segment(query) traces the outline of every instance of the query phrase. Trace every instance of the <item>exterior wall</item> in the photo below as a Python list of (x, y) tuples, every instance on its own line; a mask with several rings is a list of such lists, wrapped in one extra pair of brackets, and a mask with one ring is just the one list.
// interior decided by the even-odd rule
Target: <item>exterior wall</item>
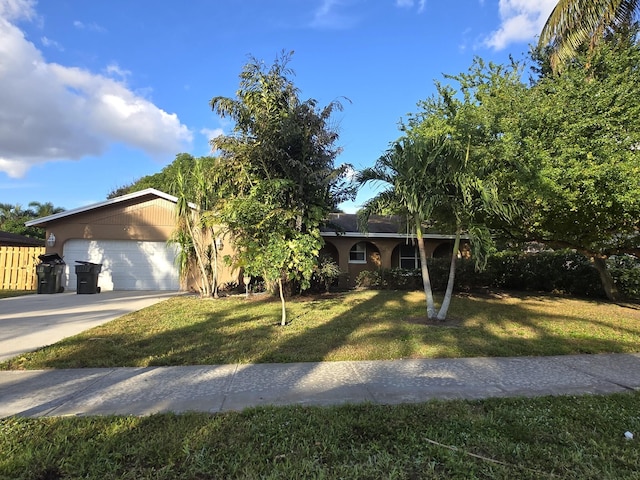
[[(378, 238), (371, 236), (323, 236), (325, 243), (322, 253), (330, 253), (344, 275), (340, 282), (342, 287), (353, 287), (359, 273), (364, 270), (372, 270), (378, 268), (395, 268), (399, 266), (399, 246), (406, 244), (406, 237), (397, 236), (386, 238)], [(367, 263), (349, 263), (349, 252), (354, 245), (361, 242), (365, 242), (367, 246)], [(452, 240), (448, 238), (425, 238), (426, 253), (428, 258), (432, 257), (435, 250), (443, 244), (452, 246)], [(468, 251), (467, 242), (463, 241), (460, 249), (463, 253)]]
[[(124, 202), (99, 208), (49, 222), (46, 227), (46, 237), (53, 233), (56, 239), (55, 246), (46, 248), (46, 253), (56, 253), (62, 256), (65, 242), (72, 239), (119, 240), (128, 240), (166, 242), (171, 236), (175, 228), (175, 203), (156, 196), (149, 196), (148, 199), (135, 198), (128, 202)], [(231, 241), (224, 241), (223, 247), (219, 257), (219, 283), (237, 281), (237, 276), (224, 264), (223, 257), (233, 253)], [(190, 273), (181, 283), (181, 289), (197, 291), (197, 275)]]
[(175, 205), (171, 202), (161, 198), (153, 197), (145, 201), (138, 199), (81, 213), (49, 222), (46, 229), (46, 237), (53, 233), (56, 239), (55, 247), (47, 247), (47, 253), (57, 253), (62, 256), (64, 242), (71, 239), (128, 240), (151, 241), (166, 241), (170, 237), (175, 225)]

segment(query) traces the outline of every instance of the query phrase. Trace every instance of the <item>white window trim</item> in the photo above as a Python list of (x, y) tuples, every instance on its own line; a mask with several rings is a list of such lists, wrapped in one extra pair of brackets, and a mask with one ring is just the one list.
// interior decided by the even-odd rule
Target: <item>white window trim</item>
[[(352, 246), (349, 252), (349, 262), (347, 263), (354, 264), (367, 264), (367, 254), (366, 243), (364, 242), (358, 242)], [(355, 252), (359, 253), (363, 253), (364, 259), (362, 260), (355, 260), (351, 258), (351, 254), (353, 250), (354, 254)], [(358, 246), (362, 246), (362, 250), (357, 249)]]

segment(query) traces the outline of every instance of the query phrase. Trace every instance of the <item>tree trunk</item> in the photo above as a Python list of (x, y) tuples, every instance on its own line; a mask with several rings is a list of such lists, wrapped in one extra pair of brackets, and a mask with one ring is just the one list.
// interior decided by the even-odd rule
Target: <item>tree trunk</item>
[[(200, 237), (197, 237), (196, 234), (197, 230), (191, 224), (187, 217), (186, 222), (188, 230), (190, 236), (192, 240), (196, 257), (196, 261), (201, 273), (201, 277), (203, 284), (203, 290), (201, 294), (208, 297), (211, 293), (207, 275), (204, 261), (202, 258), (201, 245), (201, 241)], [(194, 224), (196, 222), (199, 218), (194, 220)]]
[(422, 233), (421, 222), (418, 216), (414, 216), (419, 253), (421, 264), (421, 271), (424, 290), (426, 298), (427, 316), (430, 319), (435, 317), (437, 312), (435, 308), (434, 301), (427, 263), (426, 252)]
[(213, 271), (212, 288), (213, 298), (219, 298), (218, 291), (218, 247), (214, 229), (212, 227), (210, 230), (210, 236), (212, 240), (213, 250)]
[(282, 279), (283, 278), (279, 277), (278, 282), (279, 292), (281, 301), (282, 313), (281, 322), (281, 326), (285, 326), (286, 324), (286, 307), (284, 294), (283, 289), (283, 284)]
[(444, 321), (446, 318), (449, 306), (451, 301), (455, 278), (456, 264), (460, 241), (460, 230), (459, 227), (456, 231), (456, 235), (453, 248), (447, 285), (445, 295), (441, 306), (437, 316), (437, 320)]
[(610, 301), (616, 302), (621, 300), (621, 296), (615, 284), (612, 276), (606, 265), (606, 257), (599, 255), (592, 255), (591, 260), (599, 274), (601, 282), (607, 297)]

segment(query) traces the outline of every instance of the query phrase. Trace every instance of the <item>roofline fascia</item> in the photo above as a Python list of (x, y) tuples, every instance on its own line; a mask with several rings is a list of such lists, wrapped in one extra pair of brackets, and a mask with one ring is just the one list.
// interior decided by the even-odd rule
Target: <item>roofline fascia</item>
[[(321, 236), (326, 237), (336, 237), (359, 238), (381, 238), (402, 239), (406, 239), (408, 238), (413, 239), (417, 238), (415, 234), (383, 233), (375, 233), (367, 232), (369, 233), (357, 232), (321, 232)], [(422, 235), (424, 239), (433, 239), (454, 240), (456, 235), (438, 234), (431, 234), (427, 233)], [(460, 239), (468, 239), (468, 235), (462, 235)]]
[[(117, 204), (129, 200), (148, 195), (154, 195), (177, 204), (178, 198), (174, 196), (153, 188), (148, 188), (140, 191), (134, 192), (96, 203), (73, 209), (47, 216), (25, 222), (25, 227), (38, 226), (49, 222), (95, 209)], [(188, 205), (193, 209), (196, 210), (197, 206), (189, 201)]]

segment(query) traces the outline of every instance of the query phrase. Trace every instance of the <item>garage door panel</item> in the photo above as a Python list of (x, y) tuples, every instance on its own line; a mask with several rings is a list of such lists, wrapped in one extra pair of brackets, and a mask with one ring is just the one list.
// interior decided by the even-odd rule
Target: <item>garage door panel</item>
[(77, 281), (75, 271), (76, 260), (103, 264), (98, 280), (98, 284), (102, 290), (179, 290), (179, 276), (175, 260), (177, 253), (177, 246), (169, 246), (163, 242), (145, 242), (129, 241), (69, 240), (64, 247), (64, 259), (67, 264), (66, 271), (66, 288), (76, 290)]

